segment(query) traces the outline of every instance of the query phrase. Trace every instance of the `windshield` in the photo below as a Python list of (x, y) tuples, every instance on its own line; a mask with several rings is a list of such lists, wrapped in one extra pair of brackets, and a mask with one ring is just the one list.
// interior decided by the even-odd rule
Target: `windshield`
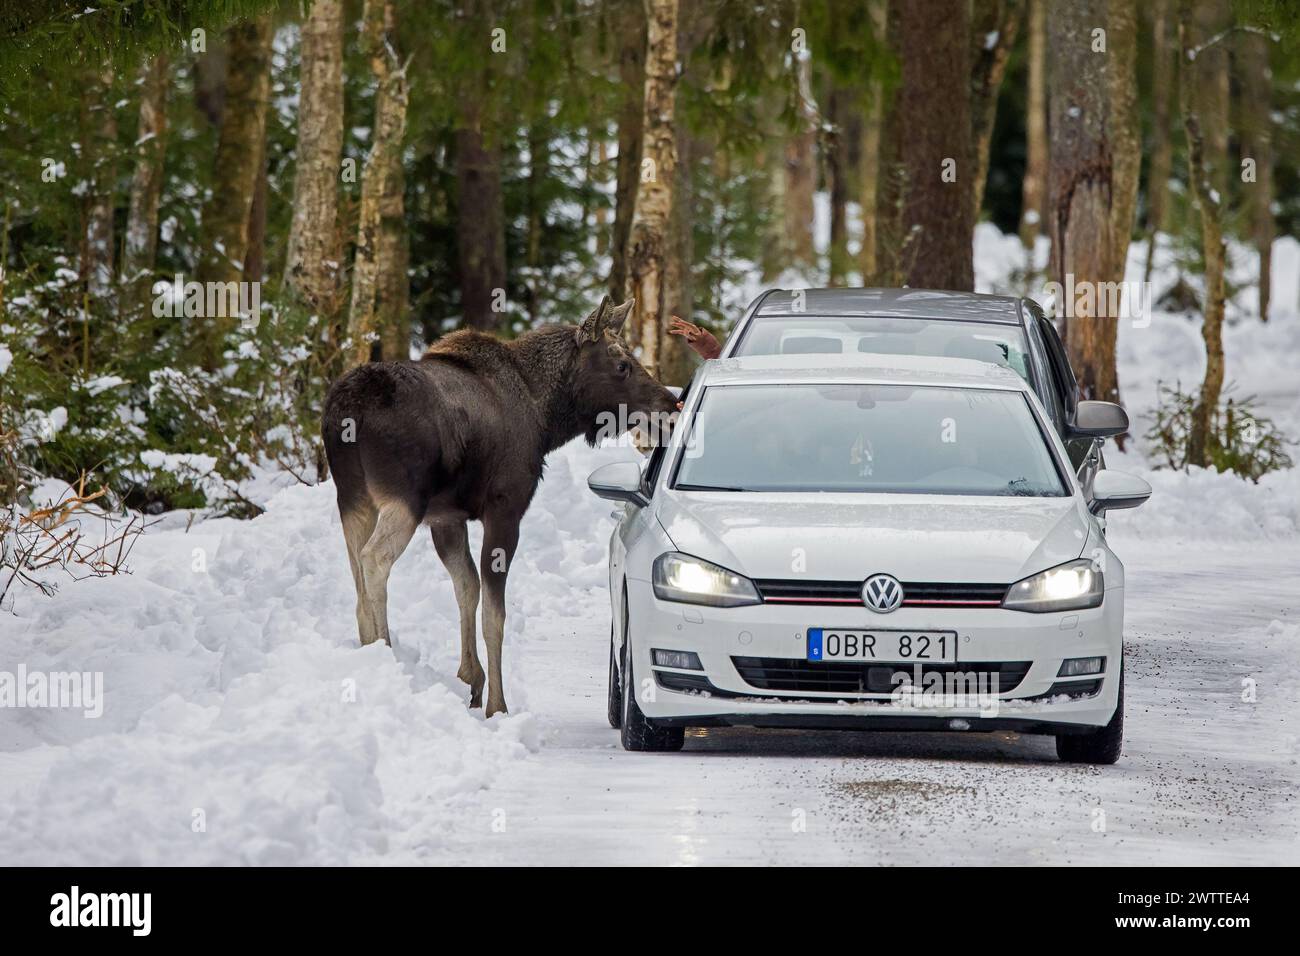
[(694, 416), (674, 482), (678, 490), (847, 492), (1014, 496), (1063, 496), (1068, 494), (1025, 396), (1018, 392), (972, 388), (889, 385), (716, 385), (707, 389)]
[(735, 356), (786, 354), (843, 354), (864, 353), (976, 359), (1012, 369), (1026, 382), (1030, 382), (1025, 335), (1020, 325), (929, 319), (878, 317), (858, 318), (848, 317), (781, 316), (753, 319), (736, 348)]

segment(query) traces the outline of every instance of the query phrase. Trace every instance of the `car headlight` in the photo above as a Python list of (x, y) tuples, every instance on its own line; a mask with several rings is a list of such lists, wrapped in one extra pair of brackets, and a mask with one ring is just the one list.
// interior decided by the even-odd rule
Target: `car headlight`
[(707, 561), (670, 551), (658, 557), (653, 565), (652, 582), (655, 595), (662, 600), (721, 607), (730, 607), (762, 603), (754, 584), (749, 579)]
[(1101, 605), (1104, 594), (1104, 577), (1091, 559), (1079, 559), (1048, 569), (1011, 585), (1003, 604), (1005, 608), (1040, 613), (1092, 608)]

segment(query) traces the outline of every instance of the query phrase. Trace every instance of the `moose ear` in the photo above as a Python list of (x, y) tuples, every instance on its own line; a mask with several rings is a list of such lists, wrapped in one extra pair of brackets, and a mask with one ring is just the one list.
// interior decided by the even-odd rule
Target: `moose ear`
[(606, 324), (606, 328), (616, 335), (620, 334), (622, 328), (635, 305), (635, 298), (631, 298), (613, 309)]
[(577, 333), (577, 340), (579, 344), (598, 340), (601, 334), (603, 325), (607, 321), (610, 305), (610, 298), (605, 294), (598, 306), (584, 319)]

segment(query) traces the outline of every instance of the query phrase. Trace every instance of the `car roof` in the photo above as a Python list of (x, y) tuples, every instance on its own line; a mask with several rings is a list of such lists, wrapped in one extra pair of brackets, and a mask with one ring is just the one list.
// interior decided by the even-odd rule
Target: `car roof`
[(753, 319), (788, 316), (847, 316), (851, 317), (882, 316), (1018, 324), (1021, 320), (1020, 299), (1010, 296), (924, 289), (841, 288), (789, 290), (775, 289), (761, 295), (753, 314)]
[(1029, 392), (1031, 387), (1014, 371), (1003, 366), (967, 358), (861, 353), (849, 355), (808, 354), (751, 356), (710, 360), (701, 365), (697, 378), (698, 385), (829, 383), (925, 385), (1022, 391)]

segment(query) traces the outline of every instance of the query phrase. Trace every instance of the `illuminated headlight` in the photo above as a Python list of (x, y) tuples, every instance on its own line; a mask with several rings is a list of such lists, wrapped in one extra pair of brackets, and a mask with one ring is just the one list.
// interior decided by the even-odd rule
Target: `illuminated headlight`
[(729, 607), (762, 603), (754, 584), (746, 578), (709, 562), (671, 551), (657, 558), (653, 567), (652, 582), (655, 595), (662, 600), (721, 607)]
[(1102, 603), (1104, 592), (1103, 574), (1090, 559), (1079, 559), (1052, 568), (1022, 580), (1011, 586), (1003, 603), (1006, 608), (1038, 613), (1083, 609), (1097, 607)]

